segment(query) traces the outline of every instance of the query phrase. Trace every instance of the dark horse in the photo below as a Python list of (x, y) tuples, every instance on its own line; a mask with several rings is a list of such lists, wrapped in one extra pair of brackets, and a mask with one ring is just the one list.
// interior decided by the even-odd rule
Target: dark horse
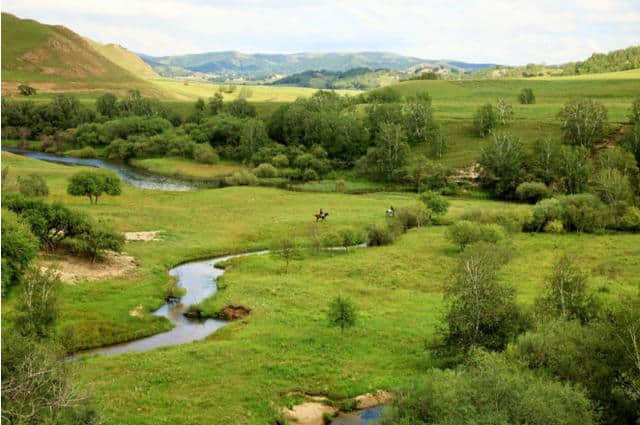
[(314, 214), (315, 218), (316, 218), (316, 222), (320, 221), (324, 221), (328, 216), (329, 214), (328, 212), (324, 212), (322, 211), (324, 210), (320, 209), (319, 213)]

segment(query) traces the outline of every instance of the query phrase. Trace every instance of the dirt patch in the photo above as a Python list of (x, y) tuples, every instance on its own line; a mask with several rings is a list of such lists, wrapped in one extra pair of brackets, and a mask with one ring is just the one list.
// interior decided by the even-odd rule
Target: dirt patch
[(238, 319), (243, 318), (249, 315), (251, 310), (248, 308), (242, 306), (238, 306), (228, 305), (218, 312), (217, 317), (224, 320), (230, 321)]
[(457, 169), (451, 177), (452, 180), (457, 182), (462, 181), (474, 181), (478, 179), (480, 175), (481, 167), (480, 163), (476, 163), (468, 167)]
[(67, 257), (57, 260), (46, 260), (41, 262), (41, 268), (44, 270), (52, 270), (63, 282), (73, 284), (79, 281), (91, 281), (102, 280), (108, 278), (121, 276), (133, 269), (136, 266), (134, 258), (123, 253), (107, 252), (106, 257), (104, 262), (96, 262), (92, 263), (90, 260), (73, 257)]
[(290, 420), (299, 425), (324, 425), (323, 415), (327, 413), (332, 415), (336, 413), (337, 409), (318, 402), (306, 402), (295, 406), (291, 409), (283, 409), (283, 414)]
[(129, 314), (132, 317), (142, 317), (143, 313), (143, 305), (141, 304), (139, 304), (136, 308), (130, 311)]
[(126, 241), (152, 241), (161, 240), (157, 237), (161, 231), (148, 231), (144, 232), (125, 232), (124, 235)]
[(355, 397), (356, 409), (365, 409), (383, 404), (389, 403), (393, 398), (393, 394), (387, 391), (378, 391), (375, 393), (369, 393), (365, 394)]

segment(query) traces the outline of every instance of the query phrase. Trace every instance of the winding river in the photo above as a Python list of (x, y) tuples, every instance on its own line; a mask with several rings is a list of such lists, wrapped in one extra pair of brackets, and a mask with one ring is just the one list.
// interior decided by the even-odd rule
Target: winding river
[(167, 191), (186, 191), (199, 188), (192, 183), (182, 180), (145, 172), (130, 166), (124, 164), (96, 159), (86, 159), (74, 157), (59, 156), (46, 153), (3, 146), (1, 150), (44, 161), (64, 164), (69, 165), (76, 165), (100, 168), (112, 171), (119, 175), (122, 180), (131, 185), (140, 188)]
[[(208, 260), (185, 263), (170, 270), (169, 274), (176, 278), (178, 287), (185, 289), (185, 293), (178, 301), (166, 303), (151, 314), (169, 319), (174, 327), (169, 331), (119, 344), (81, 351), (72, 355), (67, 359), (72, 360), (85, 355), (112, 355), (129, 352), (139, 352), (167, 346), (179, 345), (202, 340), (229, 322), (223, 320), (187, 318), (184, 314), (191, 305), (197, 304), (214, 295), (217, 291), (217, 279), (224, 274), (225, 270), (215, 266), (233, 258), (269, 253), (269, 251), (254, 252), (217, 257)], [(85, 159), (73, 157), (66, 157), (15, 148), (2, 147), (2, 150), (45, 161), (71, 165), (77, 165), (101, 168), (115, 172), (127, 183), (139, 188), (167, 191), (185, 191), (197, 189), (198, 187), (185, 181), (143, 172), (126, 165), (95, 159)], [(343, 413), (331, 422), (331, 425), (363, 425), (370, 424), (380, 418), (383, 405), (355, 412)]]
[(170, 270), (169, 274), (177, 278), (177, 285), (186, 290), (185, 294), (176, 302), (168, 302), (151, 314), (168, 319), (175, 326), (170, 330), (165, 332), (123, 343), (82, 351), (74, 354), (72, 358), (90, 354), (111, 355), (134, 351), (145, 351), (161, 347), (184, 344), (204, 339), (221, 327), (227, 324), (227, 321), (212, 319), (196, 319), (188, 318), (184, 314), (191, 305), (197, 304), (217, 293), (217, 279), (226, 271), (215, 266), (230, 259), (245, 256), (265, 254), (269, 251), (257, 251), (255, 252), (217, 257), (209, 260), (191, 262), (180, 265)]

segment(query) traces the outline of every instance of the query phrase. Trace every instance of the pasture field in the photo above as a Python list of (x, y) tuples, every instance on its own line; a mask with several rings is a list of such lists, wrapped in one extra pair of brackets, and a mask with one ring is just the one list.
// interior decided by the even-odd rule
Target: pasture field
[(155, 174), (186, 179), (194, 178), (195, 179), (205, 179), (220, 176), (229, 175), (236, 171), (243, 169), (244, 167), (238, 164), (226, 161), (223, 161), (216, 164), (204, 164), (178, 157), (166, 157), (160, 158), (133, 159), (130, 164)]
[[(336, 400), (379, 389), (395, 389), (436, 363), (424, 346), (435, 333), (445, 306), (441, 291), (456, 261), (458, 251), (445, 237), (446, 226), (432, 226), (409, 231), (391, 246), (315, 253), (304, 250), (285, 274), (283, 260), (272, 254), (233, 261), (223, 279), (220, 292), (202, 305), (207, 313), (229, 304), (251, 307), (252, 314), (221, 329), (203, 342), (111, 357), (87, 357), (71, 364), (75, 382), (92, 396), (107, 424), (272, 424), (280, 408), (300, 400), (296, 392), (325, 394)], [(125, 340), (166, 329), (166, 323), (147, 314), (159, 305), (169, 278), (167, 270), (183, 261), (267, 248), (282, 234), (295, 235), (301, 244), (307, 244), (314, 225), (312, 214), (320, 207), (332, 213), (328, 221), (317, 226), (322, 234), (345, 228), (363, 230), (369, 224), (385, 220), (384, 213), (389, 204), (399, 207), (416, 201), (414, 194), (389, 192), (363, 195), (300, 193), (267, 188), (239, 187), (188, 192), (156, 192), (125, 186), (121, 197), (102, 197), (98, 205), (90, 205), (87, 199), (66, 195), (66, 179), (80, 168), (42, 162), (2, 152), (2, 166), (9, 166), (10, 177), (37, 172), (45, 177), (51, 190), (49, 200), (63, 200), (66, 204), (112, 224), (119, 231), (162, 230), (160, 241), (126, 243), (125, 251), (136, 259), (137, 268), (124, 277), (63, 286), (59, 332), (74, 336), (77, 348)], [(581, 268), (589, 274), (589, 289), (603, 300), (637, 291), (640, 273), (640, 246), (637, 235), (619, 233), (595, 234), (518, 234), (510, 236), (515, 257), (500, 273), (500, 279), (515, 286), (520, 303), (530, 306), (542, 288), (557, 254), (572, 252)], [(359, 309), (359, 323), (344, 333), (328, 327), (325, 317), (329, 301), (338, 294), (350, 297)], [(476, 199), (454, 198), (446, 220), (454, 220), (470, 209), (529, 208), (525, 205)], [(145, 314), (138, 318), (128, 313), (140, 305)]]
[[(285, 86), (255, 85), (236, 85), (236, 89), (231, 93), (222, 93), (225, 101), (229, 101), (237, 99), (243, 89), (251, 94), (246, 100), (252, 102), (291, 102), (300, 97), (309, 97), (318, 90), (313, 88)], [(159, 78), (151, 80), (155, 85), (170, 94), (186, 101), (194, 101), (200, 98), (206, 99), (219, 92), (220, 84), (195, 81), (178, 79)], [(358, 90), (337, 90), (338, 93), (353, 95), (360, 93)]]

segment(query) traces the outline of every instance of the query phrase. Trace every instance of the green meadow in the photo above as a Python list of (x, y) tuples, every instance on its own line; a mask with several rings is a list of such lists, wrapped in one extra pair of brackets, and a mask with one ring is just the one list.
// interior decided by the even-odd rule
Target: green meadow
[[(252, 314), (225, 327), (199, 343), (107, 357), (86, 357), (71, 364), (74, 380), (81, 389), (91, 394), (106, 424), (202, 424), (271, 424), (279, 415), (279, 408), (301, 401), (297, 393), (327, 394), (334, 402), (376, 389), (394, 390), (437, 363), (425, 348), (425, 342), (434, 335), (446, 306), (442, 292), (459, 252), (445, 237), (446, 226), (431, 226), (408, 231), (392, 246), (316, 252), (304, 249), (285, 274), (284, 261), (273, 253), (231, 261), (217, 295), (202, 304), (203, 311), (211, 313), (228, 304), (248, 306)], [(294, 235), (302, 245), (308, 245), (311, 232), (329, 233), (344, 228), (364, 230), (367, 225), (385, 220), (384, 212), (389, 204), (399, 207), (416, 201), (414, 194), (383, 192), (365, 195), (291, 192), (268, 188), (241, 187), (185, 192), (156, 192), (125, 186), (121, 197), (104, 197), (98, 205), (90, 205), (87, 199), (71, 197), (65, 193), (67, 178), (80, 168), (52, 164), (3, 153), (2, 162), (14, 177), (37, 171), (49, 183), (51, 200), (59, 200), (112, 224), (119, 231), (161, 231), (161, 241), (127, 242), (125, 252), (134, 257), (138, 267), (123, 277), (63, 286), (59, 332), (72, 336), (77, 349), (124, 341), (167, 329), (168, 322), (148, 314), (163, 303), (164, 290), (170, 281), (168, 269), (185, 261), (267, 248), (283, 234)], [(636, 292), (640, 273), (640, 247), (636, 235), (620, 233), (598, 235), (576, 234), (518, 234), (509, 237), (516, 257), (500, 272), (500, 280), (514, 285), (519, 301), (528, 306), (540, 294), (555, 258), (562, 252), (575, 253), (579, 267), (589, 274), (589, 288), (602, 300)], [(359, 311), (358, 324), (343, 335), (337, 329), (328, 327), (325, 317), (329, 301), (338, 293), (352, 298)], [(453, 198), (445, 223), (472, 209), (530, 208), (524, 205), (467, 198)], [(332, 213), (328, 221), (316, 225), (312, 215), (320, 207)], [(128, 313), (142, 304), (144, 313), (140, 318)]]

